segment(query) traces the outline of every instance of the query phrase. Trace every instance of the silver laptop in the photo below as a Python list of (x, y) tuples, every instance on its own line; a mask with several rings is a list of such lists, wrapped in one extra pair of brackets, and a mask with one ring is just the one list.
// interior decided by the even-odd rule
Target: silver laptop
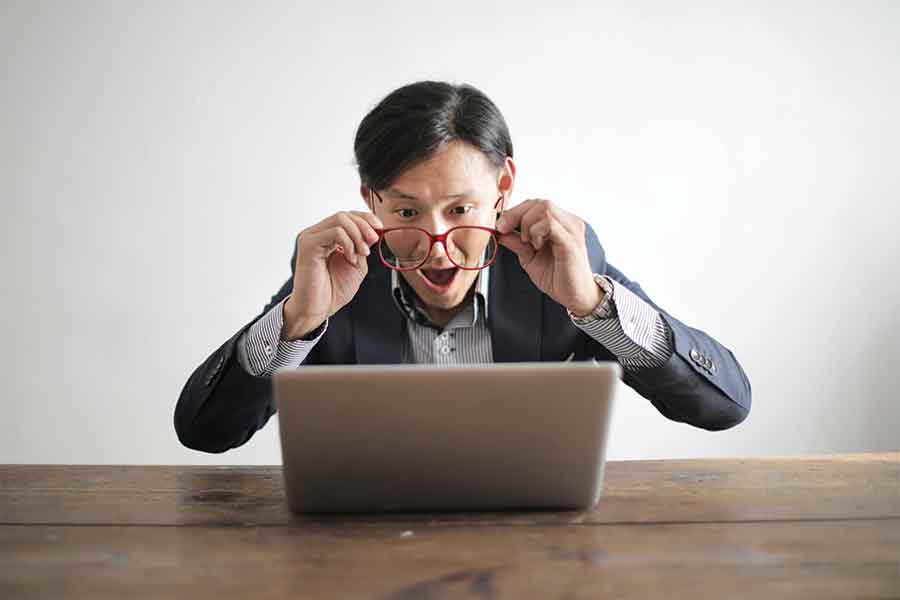
[(279, 370), (273, 376), (288, 505), (293, 512), (364, 512), (591, 508), (601, 495), (608, 434), (614, 396), (622, 372), (618, 362), (573, 362), (503, 363), (457, 366), (415, 365), (304, 366), (293, 370)]

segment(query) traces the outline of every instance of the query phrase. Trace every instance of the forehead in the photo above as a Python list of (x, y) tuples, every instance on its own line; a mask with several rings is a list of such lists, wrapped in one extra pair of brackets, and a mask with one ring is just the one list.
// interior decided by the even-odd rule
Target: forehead
[(399, 198), (410, 196), (420, 199), (441, 199), (491, 185), (494, 179), (494, 170), (487, 158), (480, 150), (464, 142), (456, 140), (447, 145), (435, 155), (405, 171), (394, 181), (385, 197)]

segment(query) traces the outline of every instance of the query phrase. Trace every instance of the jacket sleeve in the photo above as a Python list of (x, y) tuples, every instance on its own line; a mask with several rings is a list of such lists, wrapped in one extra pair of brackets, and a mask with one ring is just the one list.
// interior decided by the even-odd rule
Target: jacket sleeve
[(220, 453), (245, 443), (261, 428), (275, 412), (270, 375), (254, 376), (241, 365), (237, 355), (237, 344), (243, 333), (265, 315), (291, 292), (293, 283), (293, 273), (296, 256), (296, 243), (291, 261), (291, 276), (271, 298), (260, 314), (241, 328), (202, 362), (189, 377), (180, 394), (174, 412), (174, 427), (179, 440), (185, 446), (192, 449), (213, 453)]
[[(604, 252), (594, 230), (588, 224), (586, 236), (589, 257), (595, 273), (605, 274), (627, 288), (658, 311), (670, 329), (674, 351), (669, 359), (662, 366), (623, 372), (623, 381), (653, 404), (665, 417), (711, 431), (722, 430), (735, 426), (747, 418), (751, 407), (751, 387), (748, 377), (732, 352), (707, 333), (682, 323), (650, 299), (637, 282), (631, 280), (605, 260)], [(592, 339), (588, 342), (596, 347), (598, 358), (602, 355), (599, 344)]]

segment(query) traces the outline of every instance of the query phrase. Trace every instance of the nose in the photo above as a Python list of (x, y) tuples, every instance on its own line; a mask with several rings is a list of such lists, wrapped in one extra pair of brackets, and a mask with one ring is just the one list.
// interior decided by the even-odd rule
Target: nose
[[(447, 256), (447, 249), (443, 243), (436, 241), (432, 245), (429, 263), (436, 266), (444, 268), (450, 266), (451, 262)], [(421, 225), (425, 229), (435, 235), (445, 233), (449, 227), (439, 215), (430, 215), (430, 218), (425, 218)]]
[(430, 214), (423, 214), (420, 222), (420, 226), (436, 235), (443, 233), (449, 226), (445, 221), (442, 214), (433, 212)]
[(445, 268), (451, 266), (451, 262), (447, 254), (447, 250), (443, 242), (435, 241), (431, 250), (431, 256), (429, 261), (434, 267)]

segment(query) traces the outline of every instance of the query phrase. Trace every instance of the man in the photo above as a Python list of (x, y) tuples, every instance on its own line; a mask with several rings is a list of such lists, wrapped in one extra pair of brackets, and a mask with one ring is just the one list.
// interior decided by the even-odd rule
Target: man
[(424, 81), (401, 87), (384, 98), (360, 123), (354, 146), (366, 211), (341, 211), (299, 233), (291, 260), (292, 275), (259, 314), (207, 358), (188, 379), (175, 408), (175, 429), (184, 446), (218, 453), (243, 444), (274, 414), (270, 376), (278, 368), (302, 368), (306, 364), (464, 363), (525, 361), (614, 360), (623, 366), (623, 381), (652, 403), (665, 417), (709, 430), (723, 430), (744, 421), (751, 407), (751, 384), (732, 352), (704, 332), (683, 324), (656, 305), (637, 284), (607, 262), (596, 234), (585, 222), (546, 199), (529, 199), (506, 211), (517, 174), (509, 131), (499, 110), (482, 92), (470, 86)]

